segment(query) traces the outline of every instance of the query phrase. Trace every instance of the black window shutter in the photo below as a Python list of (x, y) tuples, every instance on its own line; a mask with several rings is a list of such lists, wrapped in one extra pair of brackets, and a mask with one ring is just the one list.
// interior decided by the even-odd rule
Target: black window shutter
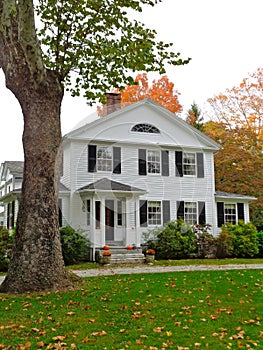
[(140, 226), (143, 227), (147, 227), (147, 200), (140, 200)]
[(224, 203), (222, 202), (217, 202), (217, 221), (218, 227), (221, 227), (224, 223), (225, 222), (224, 217)]
[(163, 226), (169, 223), (170, 221), (170, 201), (168, 200), (164, 200), (162, 201), (163, 213)]
[(96, 162), (97, 146), (95, 145), (88, 145), (88, 172), (96, 172)]
[(244, 221), (245, 216), (244, 215), (244, 203), (237, 203), (238, 215), (238, 220), (240, 220)]
[(177, 219), (180, 218), (182, 218), (184, 221), (184, 201), (177, 201)]
[(8, 230), (10, 227), (10, 209), (11, 203), (8, 203), (7, 206), (7, 220), (6, 225)]
[(146, 150), (144, 149), (139, 149), (138, 154), (138, 163), (139, 171), (139, 175), (146, 175)]
[(204, 160), (203, 153), (197, 153), (197, 177), (200, 178), (204, 178)]
[(58, 213), (59, 227), (62, 227), (63, 222), (62, 221), (62, 199), (60, 198), (58, 198)]
[(162, 176), (169, 176), (169, 151), (167, 150), (162, 150), (161, 153), (162, 170)]
[(121, 174), (121, 147), (113, 147), (113, 173), (117, 174)]
[(206, 215), (205, 206), (205, 202), (200, 202), (202, 201), (198, 202), (198, 209), (199, 221), (198, 221), (200, 225), (205, 225), (206, 223)]
[(176, 170), (176, 176), (179, 177), (183, 177), (183, 152), (181, 151), (176, 151), (175, 154), (175, 163), (176, 167), (175, 172)]

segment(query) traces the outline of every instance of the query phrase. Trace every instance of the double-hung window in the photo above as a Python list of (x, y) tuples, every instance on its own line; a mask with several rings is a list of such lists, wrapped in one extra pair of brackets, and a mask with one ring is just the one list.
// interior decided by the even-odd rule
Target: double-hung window
[(115, 174), (121, 174), (121, 147), (117, 147), (98, 145), (94, 145), (90, 144), (88, 147), (88, 172), (111, 172)]
[(184, 201), (178, 201), (177, 204), (177, 219), (180, 218), (185, 222), (191, 225), (194, 225), (198, 223), (198, 224), (203, 225), (206, 223), (206, 213), (205, 202), (201, 201), (196, 202)]
[(148, 150), (147, 153), (147, 170), (148, 174), (159, 174), (160, 172), (160, 151), (156, 150)]
[(185, 202), (184, 205), (184, 221), (189, 224), (192, 225), (196, 224), (197, 222), (197, 203), (195, 202)]
[(97, 149), (97, 171), (106, 171), (111, 172), (112, 170), (112, 147), (98, 146)]
[(140, 207), (139, 211), (140, 217), (140, 225), (141, 227), (166, 225), (170, 220), (170, 201), (168, 200), (158, 201), (154, 201), (140, 200)]
[(231, 223), (235, 225), (240, 220), (245, 221), (245, 210), (244, 203), (231, 203), (217, 202), (217, 217), (218, 227), (221, 227), (223, 224), (227, 223)]
[(148, 201), (148, 224), (151, 225), (157, 226), (162, 224), (161, 204), (161, 202), (159, 201)]
[(198, 153), (193, 152), (189, 152), (175, 151), (175, 174), (177, 177), (192, 176), (199, 178), (204, 178), (204, 157), (203, 153), (197, 152)]
[(225, 203), (224, 207), (225, 223), (231, 223), (235, 225), (236, 223), (236, 205), (234, 204), (227, 204)]
[(196, 174), (196, 154), (194, 153), (183, 153), (183, 172), (185, 176), (189, 175), (191, 176), (195, 176)]
[(153, 150), (139, 149), (138, 152), (138, 171), (139, 175), (155, 174), (159, 174), (163, 176), (169, 176), (169, 151), (167, 150)]

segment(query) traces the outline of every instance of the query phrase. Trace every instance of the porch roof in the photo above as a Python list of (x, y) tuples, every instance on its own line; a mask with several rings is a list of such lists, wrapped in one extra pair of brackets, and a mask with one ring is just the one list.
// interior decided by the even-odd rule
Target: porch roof
[(226, 198), (231, 199), (248, 200), (256, 200), (257, 198), (253, 196), (244, 195), (240, 194), (231, 193), (227, 192), (217, 191), (215, 193), (215, 198)]
[(103, 178), (94, 182), (82, 187), (77, 191), (80, 192), (84, 192), (88, 191), (92, 192), (96, 191), (103, 192), (120, 192), (129, 193), (144, 194), (147, 192), (146, 191), (133, 186), (124, 184), (116, 181), (111, 180), (107, 178)]

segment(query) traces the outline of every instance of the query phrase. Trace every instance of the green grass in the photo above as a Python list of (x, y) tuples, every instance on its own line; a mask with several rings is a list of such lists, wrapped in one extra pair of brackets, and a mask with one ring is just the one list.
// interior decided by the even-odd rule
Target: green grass
[(0, 294), (0, 349), (119, 349), (158, 349), (187, 349), (191, 350), (204, 349), (263, 349), (263, 310), (262, 306), (263, 294), (263, 271), (259, 270), (224, 271), (186, 272), (95, 277), (84, 280), (75, 291), (42, 293), (18, 296)]

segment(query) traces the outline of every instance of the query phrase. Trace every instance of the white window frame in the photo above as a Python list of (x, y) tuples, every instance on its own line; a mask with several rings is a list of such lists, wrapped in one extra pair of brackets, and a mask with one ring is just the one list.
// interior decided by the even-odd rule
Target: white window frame
[(161, 226), (162, 224), (162, 201), (161, 201), (149, 200), (151, 201), (147, 201), (147, 218), (148, 226)]
[(185, 200), (184, 205), (184, 222), (190, 224), (190, 225), (194, 225), (198, 223), (198, 206), (197, 202), (186, 202)]
[(225, 223), (230, 223), (235, 225), (237, 222), (237, 211), (236, 204), (234, 203), (224, 203), (224, 217)]
[(110, 146), (102, 146), (98, 145), (97, 148), (97, 172), (112, 172), (113, 166), (113, 148)]
[(196, 176), (197, 174), (197, 166), (196, 153), (192, 152), (183, 152), (183, 175), (186, 176)]
[(147, 150), (147, 174), (159, 175), (161, 172), (161, 155), (160, 150)]

